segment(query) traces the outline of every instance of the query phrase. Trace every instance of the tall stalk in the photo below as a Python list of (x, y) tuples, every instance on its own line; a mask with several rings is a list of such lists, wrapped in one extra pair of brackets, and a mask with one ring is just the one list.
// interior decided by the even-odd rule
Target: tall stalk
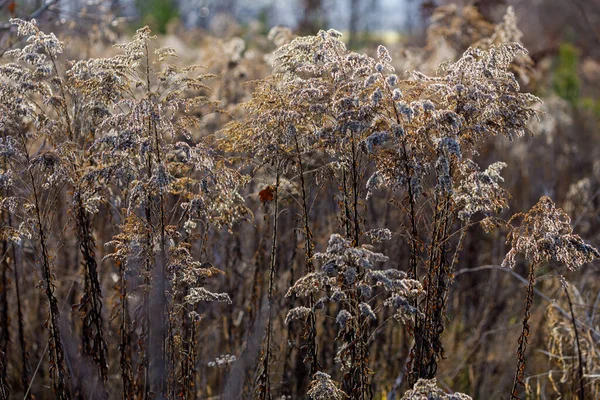
[(8, 300), (8, 278), (7, 278), (9, 266), (7, 258), (9, 248), (7, 239), (2, 239), (2, 257), (0, 277), (0, 399), (8, 399), (10, 392), (10, 388), (7, 381), (8, 359), (8, 346), (10, 339), (9, 331)]
[[(35, 178), (31, 168), (27, 168), (27, 172), (29, 180), (33, 193), (34, 217), (37, 230), (37, 237), (41, 252), (40, 266), (44, 283), (43, 288), (49, 304), (49, 317), (47, 323), (49, 335), (49, 354), (51, 367), (50, 372), (52, 379), (53, 389), (56, 399), (61, 400), (70, 398), (67, 385), (68, 375), (66, 368), (65, 356), (59, 324), (59, 313), (58, 302), (54, 294), (55, 288), (53, 276), (51, 269), (51, 259), (49, 253), (45, 227), (42, 215), (42, 209), (41, 200)], [(31, 165), (29, 156), (25, 142), (25, 138), (21, 136), (22, 144), (27, 160), (27, 166)]]
[(91, 220), (90, 216), (86, 211), (83, 204), (79, 190), (74, 193), (74, 197), (78, 240), (83, 262), (87, 284), (79, 307), (84, 310), (83, 321), (83, 349), (84, 353), (92, 357), (97, 366), (99, 375), (103, 384), (103, 390), (108, 377), (108, 360), (107, 356), (108, 348), (103, 332), (102, 305), (102, 296), (101, 289), (95, 257), (95, 241), (91, 232)]
[(121, 374), (122, 388), (122, 400), (133, 399), (135, 390), (134, 385), (133, 371), (132, 367), (131, 324), (129, 319), (127, 281), (126, 272), (126, 264), (122, 261), (117, 259), (117, 264), (119, 268), (119, 276), (120, 306), (119, 311), (120, 315), (119, 334), (120, 338), (119, 349), (120, 356), (119, 365), (119, 369)]
[[(301, 190), (302, 216), (304, 236), (305, 241), (304, 245), (305, 251), (305, 274), (311, 273), (315, 270), (312, 259), (314, 247), (312, 240), (312, 232), (310, 228), (310, 223), (307, 188), (306, 186), (302, 156), (298, 140), (297, 130), (294, 128), (294, 139), (297, 158)], [(318, 364), (316, 342), (316, 317), (314, 311), (309, 314), (304, 335), (307, 342), (307, 356), (304, 358), (310, 360), (310, 376), (314, 375), (318, 369)], [(314, 294), (309, 297), (308, 307), (312, 309), (315, 303)]]
[[(166, 224), (163, 189), (161, 187), (158, 194), (159, 223), (160, 235), (159, 253), (154, 262), (152, 293), (146, 312), (150, 314), (150, 310), (158, 310), (154, 318), (148, 318), (149, 328), (149, 344), (153, 350), (150, 354), (154, 356), (149, 362), (151, 384), (150, 388), (155, 392), (167, 395), (166, 346), (166, 320), (167, 304), (165, 295), (167, 287), (166, 282), (167, 247), (166, 238)], [(154, 142), (153, 149), (157, 167), (162, 168), (161, 142), (156, 124), (153, 115), (148, 115), (148, 133)], [(144, 45), (146, 66), (147, 101), (151, 101), (151, 83), (150, 56), (147, 40)], [(151, 197), (149, 194), (146, 209), (146, 221), (149, 231), (153, 226), (150, 210)], [(148, 179), (152, 179), (153, 165), (150, 153), (148, 159)], [(152, 103), (153, 110), (151, 114), (158, 113)]]
[[(24, 327), (24, 322), (22, 310), (21, 293), (19, 271), (20, 266), (17, 257), (17, 249), (13, 241), (11, 244), (13, 269), (14, 275), (15, 291), (17, 306), (17, 320), (19, 343), (21, 354), (21, 383), (23, 388), (26, 388), (29, 383), (30, 368), (29, 365), (29, 357), (25, 338)], [(12, 217), (9, 213), (8, 220), (9, 226), (12, 226)], [(25, 400), (29, 399), (31, 396), (25, 396)]]
[(583, 358), (581, 349), (581, 345), (579, 337), (579, 332), (577, 326), (575, 314), (573, 308), (573, 304), (568, 290), (568, 286), (565, 281), (562, 286), (568, 301), (572, 325), (575, 333), (575, 341), (577, 349), (578, 364), (579, 386), (579, 399), (584, 400), (585, 398), (584, 367), (583, 362)]
[(524, 312), (523, 316), (521, 333), (518, 340), (517, 357), (517, 365), (511, 393), (511, 399), (519, 399), (519, 386), (524, 386), (525, 362), (525, 354), (528, 342), (528, 338), (530, 333), (529, 318), (530, 320), (530, 311), (533, 304), (535, 279), (535, 264), (532, 262), (529, 269), (529, 275)]
[(271, 250), (269, 266), (268, 310), (268, 315), (264, 354), (262, 362), (262, 371), (259, 377), (259, 395), (262, 400), (272, 400), (271, 384), (270, 379), (271, 345), (273, 331), (273, 314), (275, 283), (275, 278), (277, 267), (277, 240), (278, 228), (279, 206), (280, 167), (279, 162), (276, 167), (276, 181), (274, 191), (274, 199), (273, 197), (274, 206), (273, 225), (271, 243)]

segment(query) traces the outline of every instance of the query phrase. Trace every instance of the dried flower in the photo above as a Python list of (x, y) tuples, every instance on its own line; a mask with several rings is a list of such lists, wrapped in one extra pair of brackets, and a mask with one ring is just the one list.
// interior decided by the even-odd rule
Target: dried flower
[(341, 400), (348, 397), (343, 391), (339, 389), (337, 384), (332, 380), (330, 375), (319, 371), (314, 374), (313, 379), (310, 383), (308, 393), (307, 393), (312, 400)]
[(585, 243), (578, 235), (573, 233), (573, 229), (570, 224), (570, 218), (562, 209), (556, 208), (552, 200), (544, 195), (527, 213), (520, 213), (513, 216), (510, 221), (511, 224), (520, 220), (519, 225), (511, 227), (507, 240), (513, 246), (502, 262), (502, 266), (513, 268), (516, 264), (516, 255), (521, 252), (533, 265), (537, 265), (554, 260), (565, 265), (571, 270), (576, 270), (582, 265), (590, 262), (595, 258), (600, 258), (600, 251)]

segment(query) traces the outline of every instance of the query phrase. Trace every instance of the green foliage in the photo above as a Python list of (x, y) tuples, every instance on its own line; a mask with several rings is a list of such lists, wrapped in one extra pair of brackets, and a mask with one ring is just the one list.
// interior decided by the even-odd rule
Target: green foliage
[(580, 108), (586, 111), (592, 112), (597, 118), (600, 118), (600, 101), (590, 97), (584, 97), (580, 99), (579, 104)]
[(552, 82), (554, 91), (561, 97), (574, 104), (576, 103), (580, 95), (580, 91), (581, 83), (578, 75), (579, 55), (579, 50), (573, 45), (569, 43), (562, 43), (560, 46), (557, 58), (557, 63)]
[(178, 12), (176, 3), (172, 0), (136, 0), (136, 5), (141, 15), (141, 26), (148, 25), (154, 32), (166, 33), (166, 27), (171, 20), (178, 17)]

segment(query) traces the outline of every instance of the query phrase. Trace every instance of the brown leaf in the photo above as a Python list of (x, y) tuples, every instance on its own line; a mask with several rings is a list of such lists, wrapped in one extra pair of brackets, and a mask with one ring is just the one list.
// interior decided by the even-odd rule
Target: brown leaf
[(265, 188), (258, 193), (260, 201), (264, 203), (266, 202), (273, 201), (274, 199), (274, 187), (272, 186), (266, 186)]

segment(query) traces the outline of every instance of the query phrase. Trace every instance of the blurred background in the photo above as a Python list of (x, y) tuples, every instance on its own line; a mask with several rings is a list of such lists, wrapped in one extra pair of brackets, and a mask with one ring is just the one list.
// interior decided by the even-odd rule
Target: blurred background
[[(23, 17), (34, 16), (63, 24), (77, 18), (79, 23), (90, 22), (102, 18), (109, 14), (123, 22), (128, 21), (138, 25), (148, 24), (155, 30), (165, 33), (169, 27), (179, 26), (188, 29), (203, 29), (220, 36), (238, 33), (240, 29), (248, 29), (257, 25), (266, 32), (273, 26), (284, 25), (301, 34), (313, 34), (323, 28), (333, 28), (347, 34), (347, 39), (357, 46), (370, 40), (385, 41), (423, 39), (434, 9), (451, 2), (443, 0), (0, 0), (3, 20), (11, 16)], [(524, 33), (526, 46), (536, 51), (552, 51), (562, 39), (573, 42), (586, 53), (598, 55), (600, 16), (600, 0), (464, 0), (452, 2), (461, 7), (474, 5), (488, 22), (501, 18), (507, 6), (512, 5), (523, 24), (519, 26)]]
[[(12, 17), (35, 19), (42, 25), (51, 26), (54, 31), (72, 29), (84, 37), (95, 34), (99, 25), (110, 30), (112, 34), (109, 38), (103, 28), (104, 40), (118, 41), (118, 35), (128, 35), (141, 26), (149, 25), (154, 32), (173, 35), (177, 38), (211, 36), (224, 40), (240, 37), (246, 41), (245, 48), (254, 47), (274, 26), (285, 26), (298, 35), (316, 34), (319, 30), (332, 28), (342, 32), (349, 47), (353, 49), (368, 49), (381, 43), (394, 47), (432, 50), (439, 46), (455, 55), (493, 31), (493, 24), (502, 20), (508, 6), (514, 7), (522, 35), (521, 39), (535, 64), (544, 68), (549, 67), (548, 62), (559, 56), (562, 76), (569, 73), (565, 69), (571, 68), (572, 76), (561, 83), (569, 98), (583, 97), (585, 105), (594, 108), (598, 91), (600, 50), (600, 0), (594, 0), (306, 0), (0, 0), (0, 32), (9, 30), (8, 20)], [(1, 41), (7, 42), (4, 34)], [(0, 44), (0, 50), (6, 47)]]

